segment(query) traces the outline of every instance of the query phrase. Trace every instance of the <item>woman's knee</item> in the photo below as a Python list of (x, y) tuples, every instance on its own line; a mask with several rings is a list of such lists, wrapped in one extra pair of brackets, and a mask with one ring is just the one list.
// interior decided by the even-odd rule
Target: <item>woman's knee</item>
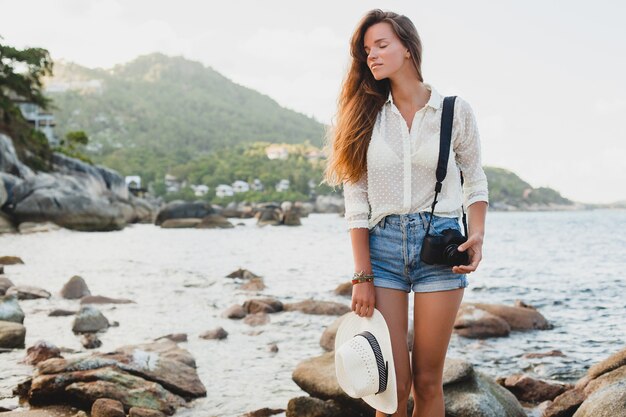
[(399, 403), (407, 400), (410, 394), (412, 386), (412, 382), (411, 378), (407, 378), (406, 380), (397, 382), (397, 393), (398, 401)]
[(443, 390), (442, 383), (442, 377), (434, 372), (421, 372), (413, 375), (413, 383), (415, 386), (415, 390), (417, 394), (421, 397), (431, 397), (436, 395)]

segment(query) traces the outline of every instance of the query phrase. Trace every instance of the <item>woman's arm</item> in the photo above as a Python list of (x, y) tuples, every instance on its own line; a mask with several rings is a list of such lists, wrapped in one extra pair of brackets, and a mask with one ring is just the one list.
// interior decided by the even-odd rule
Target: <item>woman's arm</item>
[(465, 265), (455, 266), (451, 269), (456, 273), (470, 273), (476, 270), (482, 258), (482, 246), (484, 237), (486, 213), (488, 204), (483, 201), (478, 201), (468, 206), (468, 231), (469, 235), (467, 241), (459, 246), (458, 250), (462, 252), (467, 249), (470, 257), (470, 265)]

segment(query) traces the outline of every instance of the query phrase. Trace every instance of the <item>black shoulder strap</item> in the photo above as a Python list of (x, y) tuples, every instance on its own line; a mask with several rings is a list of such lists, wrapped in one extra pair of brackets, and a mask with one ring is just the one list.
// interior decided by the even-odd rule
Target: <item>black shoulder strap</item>
[[(444, 97), (440, 131), (440, 143), (438, 163), (436, 171), (436, 177), (435, 196), (431, 208), (431, 214), (426, 232), (427, 236), (429, 231), (435, 206), (437, 202), (437, 197), (442, 188), (442, 183), (446, 176), (450, 151), (452, 132), (454, 109), (454, 105), (456, 96), (448, 96)], [(468, 233), (465, 213), (463, 208), (463, 223), (466, 237)], [(461, 186), (463, 183), (463, 177), (461, 171)]]

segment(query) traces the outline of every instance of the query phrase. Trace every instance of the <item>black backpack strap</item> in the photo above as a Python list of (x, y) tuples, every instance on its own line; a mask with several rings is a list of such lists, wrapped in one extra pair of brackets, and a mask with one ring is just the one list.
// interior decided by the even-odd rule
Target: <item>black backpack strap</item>
[[(435, 196), (431, 208), (431, 214), (426, 232), (426, 235), (428, 235), (438, 195), (442, 188), (442, 183), (446, 176), (450, 151), (452, 132), (454, 110), (455, 96), (444, 97), (440, 131), (440, 143), (438, 163), (436, 171), (436, 177)], [(466, 216), (463, 208), (463, 221), (466, 237), (467, 235)], [(461, 171), (461, 184), (463, 184), (463, 177)]]

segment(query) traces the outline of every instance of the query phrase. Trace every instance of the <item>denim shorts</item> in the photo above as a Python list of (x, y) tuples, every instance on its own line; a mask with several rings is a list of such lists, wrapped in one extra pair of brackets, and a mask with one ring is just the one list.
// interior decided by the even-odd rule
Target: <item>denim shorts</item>
[[(430, 265), (423, 262), (420, 257), (420, 253), (428, 222), (431, 216), (430, 212), (418, 212), (420, 213), (398, 214), (388, 215), (379, 221), (369, 232), (370, 257), (374, 278), (373, 282), (374, 286), (403, 290), (408, 293), (412, 291), (417, 292), (429, 292), (450, 290), (467, 287), (469, 282), (465, 274), (459, 274), (452, 272), (452, 267), (445, 265)], [(461, 229), (457, 218), (450, 218), (433, 215), (429, 235), (440, 235), (443, 230), (450, 228)]]

